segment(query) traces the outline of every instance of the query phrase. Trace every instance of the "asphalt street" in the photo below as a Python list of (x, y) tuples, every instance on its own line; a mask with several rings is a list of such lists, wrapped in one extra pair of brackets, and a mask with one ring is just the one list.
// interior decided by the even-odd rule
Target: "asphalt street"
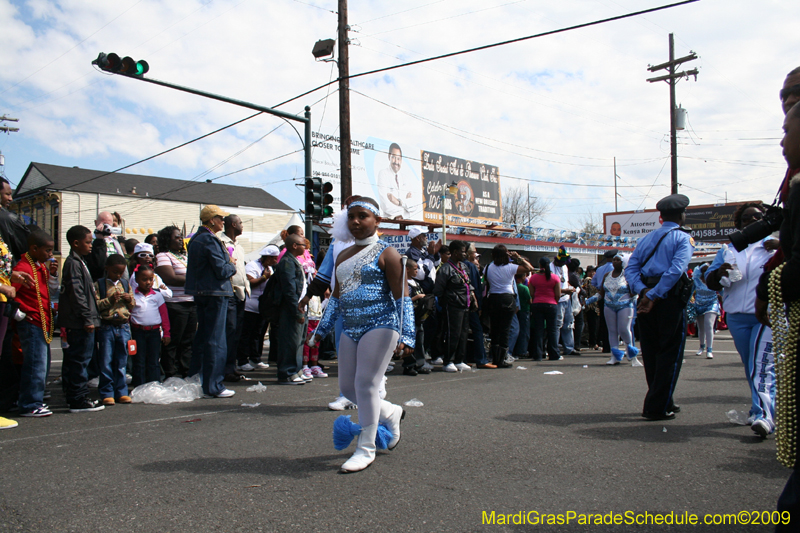
[[(0, 531), (58, 532), (133, 531), (145, 533), (179, 532), (324, 531), (329, 532), (448, 531), (772, 531), (772, 525), (702, 525), (705, 514), (772, 511), (790, 471), (776, 462), (774, 438), (760, 439), (746, 426), (733, 425), (726, 417), (727, 410), (748, 410), (749, 394), (740, 360), (726, 331), (717, 336), (714, 360), (694, 356), (698, 341), (690, 339), (675, 397), (682, 410), (673, 421), (651, 422), (640, 417), (646, 386), (642, 368), (604, 365), (609, 356), (592, 351), (556, 362), (519, 361), (513, 369), (406, 377), (397, 370), (388, 378), (388, 399), (400, 404), (416, 397), (424, 406), (408, 407), (400, 445), (393, 452), (380, 452), (374, 464), (364, 472), (342, 476), (336, 472), (353, 450), (335, 451), (330, 437), (336, 415), (325, 407), (338, 393), (335, 362), (331, 362), (331, 377), (298, 387), (276, 385), (274, 369), (249, 374), (253, 381), (234, 384), (235, 397), (165, 405), (119, 405), (94, 413), (69, 414), (60, 389), (51, 385), (53, 417), (41, 419), (20, 418), (18, 428), (0, 432)], [(566, 525), (514, 525), (514, 513), (534, 522), (539, 512), (639, 516), (696, 513), (701, 525), (579, 525), (575, 517)], [(268, 388), (264, 393), (244, 392), (259, 379)], [(510, 515), (511, 525), (498, 524), (499, 515)]]

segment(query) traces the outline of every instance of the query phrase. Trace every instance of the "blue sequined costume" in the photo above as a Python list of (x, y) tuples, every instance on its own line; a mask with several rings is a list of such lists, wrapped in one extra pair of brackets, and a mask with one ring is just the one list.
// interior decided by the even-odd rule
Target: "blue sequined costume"
[(614, 311), (618, 311), (622, 309), (635, 307), (636, 299), (631, 295), (629, 286), (623, 272), (618, 277), (614, 278), (611, 271), (605, 277), (603, 284), (605, 292), (604, 305)]
[(696, 268), (693, 273), (693, 281), (695, 292), (695, 310), (697, 317), (707, 313), (713, 313), (720, 314), (720, 306), (717, 292), (708, 288), (702, 279), (702, 273), (700, 268)]
[[(339, 286), (339, 298), (332, 298), (319, 324), (316, 334), (323, 337), (333, 328), (337, 313), (341, 313), (343, 321), (343, 333), (356, 342), (368, 331), (378, 328), (388, 328), (400, 333), (400, 341), (408, 347), (414, 348), (415, 340), (414, 311), (409, 296), (394, 301), (385, 273), (378, 266), (379, 257), (389, 245), (382, 241), (377, 241), (342, 262), (336, 269), (336, 276)], [(401, 305), (403, 309), (403, 323), (401, 328), (400, 319), (400, 309)]]

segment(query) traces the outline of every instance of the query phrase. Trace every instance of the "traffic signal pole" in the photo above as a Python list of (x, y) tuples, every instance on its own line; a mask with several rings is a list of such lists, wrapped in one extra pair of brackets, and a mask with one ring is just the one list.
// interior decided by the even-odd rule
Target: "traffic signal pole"
[[(304, 123), (304, 136), (300, 137), (304, 145), (305, 165), (305, 174), (306, 178), (312, 177), (312, 159), (311, 150), (312, 144), (311, 139), (312, 135), (311, 128), (311, 108), (306, 105), (304, 116), (299, 116), (272, 108), (192, 88), (150, 78), (146, 78), (142, 75), (130, 74), (123, 72), (118, 72), (104, 68), (101, 59), (106, 55), (101, 53), (97, 60), (92, 62), (105, 71), (133, 79), (204, 97), (276, 116), (292, 121)], [(311, 217), (306, 214), (306, 226), (305, 231), (307, 239), (312, 240), (312, 231), (313, 227)]]

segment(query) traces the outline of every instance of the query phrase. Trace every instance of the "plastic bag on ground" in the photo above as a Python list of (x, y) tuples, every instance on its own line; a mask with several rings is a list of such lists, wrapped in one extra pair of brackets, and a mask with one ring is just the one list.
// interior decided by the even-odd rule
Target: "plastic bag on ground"
[(136, 387), (131, 393), (131, 399), (133, 403), (159, 404), (161, 405), (179, 402), (189, 402), (202, 397), (202, 388), (199, 374), (185, 379), (174, 377), (167, 379), (164, 383), (154, 382), (147, 383)]
[(731, 423), (739, 425), (748, 425), (748, 415), (743, 411), (739, 411), (732, 409), (726, 413), (728, 419)]
[(424, 404), (416, 398), (412, 398), (412, 399), (404, 403), (405, 406), (414, 407), (422, 407)]
[(556, 371), (548, 371), (543, 373), (545, 374), (543, 375), (562, 375), (563, 373), (564, 372)]
[(246, 392), (255, 392), (259, 393), (264, 392), (266, 391), (267, 387), (265, 386), (260, 382), (258, 382), (258, 384), (246, 388)]
[(527, 367), (523, 366), (517, 366), (516, 369), (519, 370), (527, 370)]

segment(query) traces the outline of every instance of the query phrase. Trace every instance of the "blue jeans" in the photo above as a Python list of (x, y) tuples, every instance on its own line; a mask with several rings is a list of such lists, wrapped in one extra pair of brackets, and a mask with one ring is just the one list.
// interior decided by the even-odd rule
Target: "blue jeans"
[(226, 319), (226, 334), (227, 356), (224, 374), (235, 374), (237, 359), (239, 342), (242, 335), (243, 327), (245, 301), (240, 301), (236, 296), (228, 297)]
[[(202, 372), (202, 383), (204, 395), (217, 395), (226, 389), (223, 385), (224, 372), (227, 356), (226, 325), (228, 298), (223, 296), (195, 296), (198, 327), (192, 346), (192, 357), (188, 375), (192, 376)], [(278, 335), (283, 332), (271, 332), (271, 343), (274, 335)]]
[(558, 329), (557, 324), (558, 304), (534, 303), (531, 307), (531, 315), (533, 323), (532, 329), (533, 333), (533, 344), (534, 350), (532, 354), (533, 360), (542, 360), (544, 355), (547, 355), (550, 360), (558, 360), (560, 356), (558, 349)]
[(68, 347), (63, 349), (62, 385), (68, 404), (72, 407), (79, 406), (88, 395), (88, 382), (87, 368), (91, 360), (94, 349), (95, 331), (88, 332), (82, 328), (67, 328)]
[(17, 323), (17, 331), (19, 336), (24, 359), (21, 372), (20, 391), (18, 404), (22, 413), (30, 412), (42, 406), (48, 369), (48, 363), (50, 356), (50, 348), (45, 339), (41, 326), (24, 320)]
[(558, 303), (558, 309), (557, 324), (560, 331), (560, 336), (561, 342), (564, 346), (565, 353), (568, 354), (572, 353), (574, 349), (574, 340), (572, 327), (574, 320), (574, 316), (572, 313), (572, 307), (571, 300)]
[(128, 396), (128, 387), (126, 383), (126, 375), (128, 352), (127, 344), (131, 337), (130, 325), (126, 323), (121, 325), (113, 325), (107, 324), (101, 325), (97, 332), (99, 342), (100, 360), (99, 391), (101, 398), (113, 398), (118, 399), (122, 396)]
[(143, 384), (161, 380), (161, 370), (159, 362), (159, 358), (161, 350), (161, 333), (159, 329), (148, 330), (144, 330), (133, 327), (131, 329), (131, 335), (133, 339), (137, 344), (136, 353), (133, 358), (133, 366), (132, 387), (136, 387)]
[(511, 320), (509, 335), (508, 340), (508, 347), (507, 354), (513, 356), (514, 349), (518, 339), (520, 335), (520, 325), (517, 314), (514, 314)]
[(516, 357), (524, 356), (528, 353), (528, 349), (530, 337), (530, 312), (521, 310), (516, 314), (519, 322), (519, 334), (513, 350), (513, 355)]

